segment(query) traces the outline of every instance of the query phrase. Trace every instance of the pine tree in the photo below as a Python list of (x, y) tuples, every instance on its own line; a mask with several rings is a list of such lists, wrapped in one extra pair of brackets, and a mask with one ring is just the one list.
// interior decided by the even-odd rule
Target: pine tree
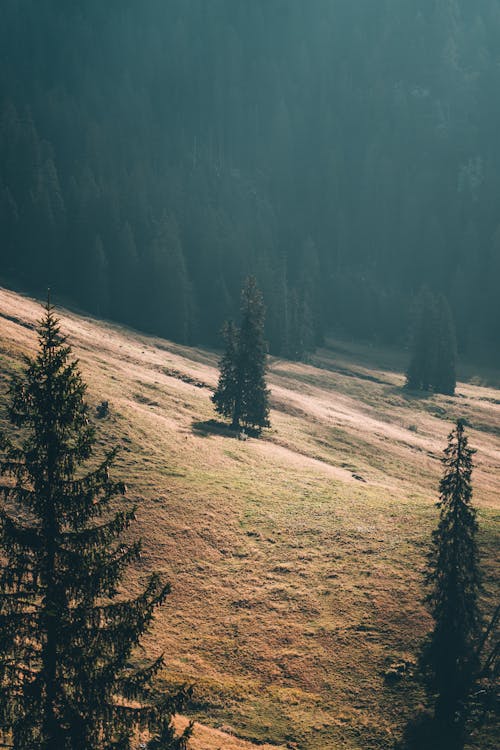
[(455, 328), (450, 307), (445, 297), (441, 296), (438, 301), (437, 308), (437, 323), (436, 327), (437, 343), (436, 368), (434, 380), (434, 390), (438, 393), (449, 395), (454, 395), (456, 386), (456, 356), (457, 352)]
[(424, 288), (420, 293), (414, 318), (414, 327), (412, 339), (412, 355), (407, 374), (407, 387), (413, 390), (431, 391), (449, 395), (454, 395), (456, 384), (456, 357), (457, 353), (455, 327), (450, 307), (447, 300), (443, 295), (436, 297), (428, 288)]
[(14, 750), (128, 750), (136, 727), (151, 728), (151, 749), (184, 748), (185, 739), (175, 740), (170, 724), (171, 713), (180, 696), (169, 697), (159, 703), (154, 698), (152, 680), (162, 665), (162, 658), (140, 669), (131, 662), (133, 650), (150, 623), (155, 609), (165, 600), (170, 588), (154, 574), (137, 598), (125, 601), (119, 594), (119, 585), (127, 568), (140, 555), (140, 543), (125, 543), (119, 538), (134, 519), (134, 508), (114, 509), (110, 505), (126, 492), (124, 484), (109, 477), (116, 451), (108, 452), (99, 463), (93, 457), (95, 438), (84, 397), (86, 389), (49, 301), (38, 329), (39, 350), (35, 358), (26, 360), (26, 370), (12, 382), (7, 416), (20, 437), (14, 441), (2, 435), (0, 473), (7, 479), (1, 489), (4, 502), (0, 510), (0, 733)]
[(237, 388), (233, 418), (233, 427), (238, 428), (241, 422), (246, 427), (259, 429), (269, 426), (269, 408), (268, 401), (269, 393), (266, 386), (265, 378), (267, 354), (267, 345), (264, 338), (264, 329), (265, 311), (262, 296), (254, 277), (247, 277), (242, 293), (242, 322), (239, 332), (236, 362), (236, 374)]
[(426, 286), (421, 291), (418, 298), (414, 318), (412, 337), (412, 354), (407, 373), (406, 386), (412, 390), (418, 390), (429, 391), (434, 385), (437, 360), (436, 319), (436, 304), (434, 296)]
[(227, 418), (233, 418), (235, 408), (237, 388), (236, 371), (236, 365), (238, 342), (238, 329), (231, 320), (224, 325), (222, 333), (225, 343), (225, 351), (219, 362), (220, 373), (217, 389), (212, 396), (212, 400), (218, 413)]
[(445, 469), (440, 485), (440, 498), (437, 506), (440, 511), (439, 524), (434, 533), (426, 580), (430, 590), (426, 600), (434, 621), (434, 626), (423, 651), (421, 662), (429, 693), (434, 702), (435, 718), (449, 747), (455, 750), (462, 747), (470, 692), (478, 671), (478, 648), (481, 632), (481, 619), (478, 607), (478, 595), (480, 584), (476, 539), (477, 525), (475, 509), (471, 506), (472, 490), (471, 479), (473, 450), (469, 448), (463, 421), (459, 420), (450, 436), (443, 460)]
[(221, 361), (221, 370), (218, 387), (212, 399), (219, 413), (232, 418), (232, 427), (237, 430), (242, 425), (248, 428), (259, 430), (269, 426), (269, 417), (268, 392), (265, 379), (267, 354), (267, 347), (264, 337), (264, 325), (265, 313), (262, 295), (253, 276), (246, 280), (242, 293), (242, 322), (239, 330), (232, 327), (226, 330), (226, 350)]

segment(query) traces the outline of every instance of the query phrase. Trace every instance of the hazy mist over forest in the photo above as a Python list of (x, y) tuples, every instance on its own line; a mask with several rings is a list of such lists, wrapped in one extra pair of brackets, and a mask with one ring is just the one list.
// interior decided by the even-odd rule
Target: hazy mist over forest
[(453, 313), (460, 351), (468, 358), (494, 359), (500, 334), (500, 97), (500, 7), (497, 0), (209, 0), (86, 0), (2, 0), (0, 11), (0, 251), (2, 281), (39, 293), (50, 284), (57, 297), (91, 312), (187, 343), (219, 344), (222, 321), (237, 314), (241, 284), (248, 273), (256, 275), (267, 305), (266, 333), (273, 353), (300, 358), (332, 332), (339, 336), (405, 346), (415, 297), (424, 284), (447, 297)]

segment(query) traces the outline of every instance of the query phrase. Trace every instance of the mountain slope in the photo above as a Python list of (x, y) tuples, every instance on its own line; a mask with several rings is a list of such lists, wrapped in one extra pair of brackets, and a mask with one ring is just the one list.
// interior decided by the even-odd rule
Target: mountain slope
[[(165, 681), (192, 681), (195, 685), (194, 715), (202, 724), (220, 727), (226, 735), (198, 727), (192, 750), (241, 747), (230, 735), (311, 750), (340, 748), (385, 748), (404, 723), (406, 705), (419, 700), (408, 678), (390, 687), (383, 674), (394, 663), (411, 662), (429, 621), (421, 603), (421, 569), (436, 514), (433, 504), (440, 472), (439, 457), (453, 418), (464, 415), (470, 424), (471, 444), (478, 449), (474, 483), (486, 580), (486, 599), (492, 598), (495, 535), (494, 522), (498, 509), (500, 454), (500, 395), (497, 389), (460, 383), (456, 397), (415, 398), (402, 393), (403, 375), (383, 367), (369, 368), (365, 353), (338, 348), (321, 351), (312, 366), (276, 360), (271, 361), (272, 428), (259, 440), (238, 441), (216, 423), (209, 397), (217, 377), (216, 354), (171, 344), (120, 327), (62, 312), (62, 324), (81, 366), (91, 404), (109, 400), (110, 416), (97, 422), (101, 443), (122, 446), (117, 467), (129, 486), (128, 496), (139, 501), (137, 532), (145, 542), (141, 566), (127, 582), (130, 589), (152, 568), (168, 573), (173, 590), (145, 645), (150, 654), (166, 653)], [(0, 329), (1, 389), (5, 392), (5, 378), (35, 346), (34, 323), (41, 313), (37, 302), (0, 289)], [(484, 737), (476, 747), (489, 747)]]

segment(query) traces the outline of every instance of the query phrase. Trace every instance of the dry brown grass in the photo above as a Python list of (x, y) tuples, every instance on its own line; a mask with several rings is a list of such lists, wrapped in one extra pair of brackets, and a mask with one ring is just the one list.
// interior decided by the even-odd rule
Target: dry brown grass
[[(140, 502), (136, 533), (143, 537), (145, 552), (141, 567), (129, 581), (130, 588), (151, 569), (162, 570), (171, 579), (173, 591), (144, 646), (150, 654), (166, 653), (165, 682), (194, 681), (196, 729), (192, 750), (242, 750), (251, 746), (235, 737), (310, 750), (386, 748), (401, 728), (407, 708), (420, 698), (409, 679), (389, 688), (382, 675), (391, 662), (411, 661), (429, 622), (421, 603), (421, 572), (431, 529), (436, 522), (435, 492), (440, 473), (439, 457), (454, 418), (467, 417), (472, 445), (478, 449), (474, 479), (476, 503), (480, 509), (480, 538), (487, 580), (485, 604), (492, 597), (500, 458), (500, 391), (461, 383), (456, 397), (413, 398), (402, 392), (403, 375), (382, 366), (369, 366), (369, 353), (345, 349), (321, 351), (310, 366), (275, 360), (271, 364), (272, 428), (259, 440), (238, 441), (206, 424), (214, 416), (208, 395), (216, 380), (216, 356), (64, 312), (60, 317), (89, 386), (89, 402), (110, 401), (111, 415), (98, 424), (102, 443), (122, 445), (117, 469), (127, 481), (130, 498)], [(19, 354), (32, 352), (36, 343), (32, 325), (41, 312), (38, 303), (9, 292), (0, 290), (0, 353), (3, 376), (19, 366)]]

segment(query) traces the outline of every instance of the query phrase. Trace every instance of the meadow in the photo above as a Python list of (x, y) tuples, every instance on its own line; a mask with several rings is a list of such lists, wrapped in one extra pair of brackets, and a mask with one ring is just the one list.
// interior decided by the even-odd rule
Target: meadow
[[(485, 611), (493, 609), (498, 543), (500, 444), (500, 393), (495, 375), (465, 368), (455, 396), (414, 396), (403, 391), (405, 358), (392, 352), (332, 340), (306, 364), (271, 358), (269, 368), (272, 427), (258, 439), (239, 440), (217, 419), (209, 398), (217, 380), (217, 352), (181, 346), (61, 309), (61, 324), (81, 368), (93, 414), (100, 401), (109, 401), (109, 416), (96, 420), (100, 449), (120, 446), (115, 472), (128, 483), (127, 497), (138, 504), (138, 521), (131, 533), (143, 538), (144, 552), (140, 565), (126, 580), (130, 593), (151, 569), (165, 573), (173, 589), (144, 644), (144, 656), (165, 654), (167, 667), (161, 678), (165, 686), (187, 682), (195, 687), (190, 716), (196, 720), (192, 750), (249, 750), (257, 746), (317, 750), (388, 748), (423, 697), (412, 678), (417, 650), (431, 622), (422, 603), (422, 575), (431, 532), (438, 518), (435, 504), (441, 471), (440, 458), (454, 419), (465, 417), (472, 446), (477, 449), (473, 479), (475, 503), (479, 511)], [(37, 346), (34, 325), (42, 311), (37, 301), (0, 289), (0, 384), (3, 400), (9, 376), (22, 366), (21, 355), (32, 354)], [(473, 748), (494, 748), (494, 737), (475, 736)]]

